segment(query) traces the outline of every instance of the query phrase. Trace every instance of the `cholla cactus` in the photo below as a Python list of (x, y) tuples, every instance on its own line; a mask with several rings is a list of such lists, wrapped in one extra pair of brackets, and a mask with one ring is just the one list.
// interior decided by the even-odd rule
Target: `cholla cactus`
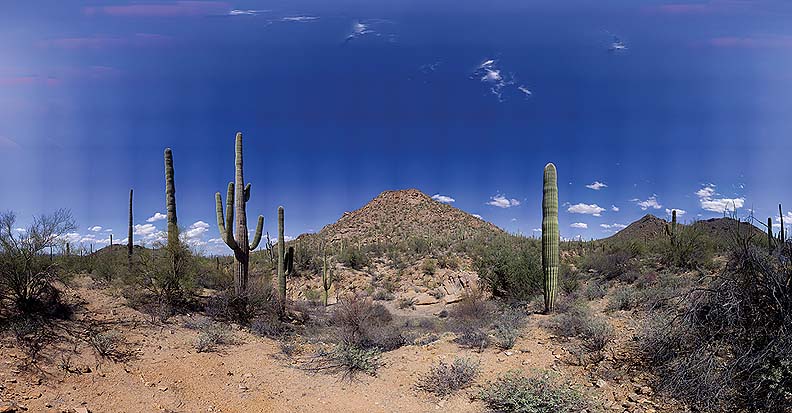
[[(218, 229), (224, 242), (233, 250), (235, 259), (235, 266), (234, 277), (236, 294), (246, 293), (248, 282), (248, 274), (250, 251), (256, 249), (261, 241), (263, 225), (263, 216), (259, 216), (253, 241), (249, 244), (246, 213), (246, 204), (250, 198), (251, 184), (244, 185), (243, 168), (242, 134), (237, 132), (235, 151), (235, 182), (229, 183), (227, 191), (225, 219), (223, 213), (221, 193), (217, 192), (215, 196), (216, 204), (216, 212)], [(234, 234), (234, 221), (236, 225), (236, 234)]]
[(544, 179), (542, 209), (543, 213), (542, 228), (542, 261), (544, 276), (544, 290), (545, 312), (549, 313), (553, 311), (557, 289), (559, 268), (559, 239), (560, 237), (558, 225), (558, 200), (557, 177), (555, 165), (549, 162), (544, 169)]

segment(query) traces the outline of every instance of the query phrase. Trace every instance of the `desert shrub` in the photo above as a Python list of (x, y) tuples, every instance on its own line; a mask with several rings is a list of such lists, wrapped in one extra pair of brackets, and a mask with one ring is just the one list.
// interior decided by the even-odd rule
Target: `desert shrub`
[(584, 293), (585, 297), (589, 300), (602, 299), (607, 293), (607, 288), (605, 284), (598, 279), (590, 279), (587, 285)]
[(443, 288), (442, 287), (438, 287), (438, 288), (433, 289), (428, 292), (429, 295), (439, 300), (445, 297), (445, 292)]
[(343, 265), (349, 268), (357, 270), (361, 270), (366, 267), (369, 263), (369, 259), (360, 249), (348, 246), (344, 250), (340, 255), (339, 260)]
[(106, 359), (116, 360), (120, 357), (122, 353), (120, 349), (121, 339), (120, 334), (116, 331), (100, 332), (92, 330), (89, 330), (87, 334), (87, 341), (99, 356)]
[(610, 298), (607, 307), (608, 311), (625, 310), (630, 310), (638, 306), (640, 298), (638, 292), (633, 288), (629, 286), (617, 288)]
[(610, 280), (621, 276), (632, 269), (633, 265), (633, 258), (636, 256), (630, 248), (619, 246), (603, 252), (593, 252), (585, 256), (583, 262), (583, 268), (593, 270), (605, 279)]
[(266, 278), (262, 278), (249, 283), (247, 291), (238, 295), (233, 288), (224, 291), (213, 297), (207, 302), (205, 310), (207, 315), (211, 317), (243, 324), (248, 324), (254, 319), (263, 317), (268, 318), (279, 318), (283, 316), (274, 291)]
[(439, 340), (439, 336), (437, 334), (433, 333), (429, 333), (416, 338), (413, 340), (413, 344), (419, 346), (424, 346), (435, 342)]
[(344, 345), (366, 349), (376, 348), (382, 351), (389, 351), (404, 345), (404, 338), (400, 332), (392, 323), (392, 316), (384, 306), (373, 302), (370, 298), (356, 295), (343, 300), (333, 313), (331, 322), (335, 327), (338, 341)]
[(559, 276), (560, 280), (560, 288), (562, 292), (566, 295), (570, 295), (574, 293), (579, 289), (580, 285), (579, 275), (577, 272), (573, 271), (570, 265), (565, 263), (562, 263)]
[(313, 372), (324, 372), (332, 374), (341, 374), (343, 378), (350, 380), (359, 373), (364, 373), (372, 376), (376, 375), (377, 370), (382, 366), (380, 349), (374, 348), (368, 348), (368, 349), (346, 344), (339, 344), (329, 350), (325, 349), (320, 349), (311, 357), (306, 360), (301, 361), (299, 365), (301, 369)]
[(415, 298), (413, 297), (402, 297), (397, 300), (397, 307), (400, 309), (409, 309), (414, 310), (415, 308)]
[(455, 358), (452, 363), (446, 363), (441, 361), (436, 365), (431, 367), (427, 373), (419, 377), (415, 387), (419, 390), (424, 391), (443, 397), (470, 385), (479, 373), (479, 364), (467, 358)]
[(472, 325), (463, 324), (457, 327), (456, 332), (456, 337), (454, 341), (461, 346), (481, 352), (490, 345), (491, 341), (489, 336), (485, 330), (479, 327)]
[(49, 256), (48, 249), (61, 244), (62, 237), (77, 228), (68, 210), (59, 210), (52, 214), (33, 217), (32, 223), (23, 231), (16, 231), (16, 216), (12, 211), (0, 213), (0, 302), (3, 296), (9, 298), (16, 310), (26, 314), (38, 314), (57, 315), (55, 310), (61, 309), (59, 295), (52, 283), (60, 278), (59, 266)]
[(18, 317), (14, 317), (9, 321), (7, 326), (12, 333), (18, 346), (22, 349), (31, 360), (35, 362), (43, 349), (54, 340), (55, 334), (50, 327), (49, 323), (41, 317), (33, 317), (29, 315), (23, 315)]
[(375, 301), (391, 301), (395, 299), (395, 295), (391, 292), (386, 289), (376, 289), (372, 297)]
[(684, 269), (700, 269), (708, 266), (712, 259), (715, 248), (712, 241), (706, 234), (703, 229), (695, 225), (678, 226), (676, 234), (673, 240), (669, 238), (664, 245), (662, 257), (664, 264)]
[(460, 323), (479, 326), (484, 326), (490, 322), (494, 314), (493, 304), (485, 299), (481, 291), (474, 289), (466, 289), (462, 294), (461, 300), (454, 305), (450, 312), (450, 317)]
[(641, 273), (633, 269), (629, 269), (623, 273), (616, 278), (617, 280), (622, 282), (626, 284), (632, 284), (641, 277)]
[(129, 269), (126, 252), (114, 251), (111, 248), (96, 254), (93, 258), (94, 262), (92, 276), (96, 280), (108, 283), (120, 278), (125, 278)]
[(136, 265), (133, 273), (137, 286), (141, 287), (148, 294), (154, 297), (156, 301), (170, 308), (184, 307), (190, 294), (195, 286), (194, 281), (198, 271), (197, 261), (187, 245), (181, 242), (158, 244), (151, 250), (141, 250), (137, 253)]
[(706, 286), (694, 289), (684, 297), (680, 311), (669, 309), (668, 317), (647, 324), (640, 342), (647, 358), (657, 373), (659, 389), (684, 400), (697, 409), (711, 411), (789, 412), (792, 405), (792, 296), (792, 253), (783, 250), (771, 256), (767, 254), (766, 248), (757, 248), (749, 238), (741, 237), (735, 240), (726, 268)]
[(537, 373), (527, 376), (519, 371), (509, 371), (483, 388), (478, 396), (483, 402), (489, 411), (501, 413), (556, 413), (561, 412), (576, 413), (590, 409), (590, 405), (578, 391), (560, 384), (548, 373)]
[(614, 335), (614, 331), (611, 325), (604, 319), (600, 317), (591, 317), (583, 328), (581, 336), (583, 347), (588, 351), (598, 353), (605, 349), (607, 345), (613, 341)]
[(429, 258), (424, 260), (421, 266), (421, 271), (426, 275), (434, 275), (437, 269), (437, 261), (434, 259)]
[(443, 254), (437, 259), (437, 263), (440, 268), (455, 270), (459, 268), (459, 262), (458, 258), (453, 255), (449, 254)]
[(194, 343), (194, 347), (197, 352), (211, 352), (216, 350), (217, 346), (222, 345), (234, 344), (233, 335), (229, 328), (223, 324), (213, 323), (207, 323), (199, 326), (199, 335)]
[(526, 313), (519, 309), (511, 308), (507, 308), (497, 318), (494, 323), (494, 335), (498, 346), (503, 349), (511, 349), (520, 335), (520, 330), (525, 323)]
[(584, 332), (592, 317), (590, 308), (587, 304), (581, 301), (574, 301), (566, 311), (555, 315), (549, 324), (550, 329), (558, 335), (564, 337), (574, 337), (579, 335)]
[(495, 238), (490, 242), (481, 244), (474, 255), (474, 266), (481, 279), (482, 285), (489, 289), (494, 296), (522, 300), (527, 300), (542, 291), (542, 284), (543, 276), (541, 264), (541, 244), (536, 240), (508, 235), (504, 235)]
[(312, 288), (307, 288), (304, 292), (305, 299), (309, 301), (320, 301), (321, 297), (322, 297), (322, 292), (319, 291)]

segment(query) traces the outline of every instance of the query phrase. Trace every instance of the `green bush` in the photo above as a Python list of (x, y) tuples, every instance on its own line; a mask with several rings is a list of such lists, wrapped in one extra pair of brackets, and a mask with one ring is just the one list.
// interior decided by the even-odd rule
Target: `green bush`
[(428, 275), (434, 275), (437, 269), (437, 261), (434, 259), (429, 258), (424, 260), (421, 267), (423, 274)]
[(490, 412), (507, 413), (576, 413), (592, 408), (578, 391), (560, 384), (548, 373), (537, 373), (527, 376), (519, 371), (509, 371), (483, 388), (479, 394), (479, 398)]
[(522, 300), (528, 300), (542, 291), (543, 274), (541, 264), (541, 243), (537, 240), (509, 235), (503, 235), (495, 238), (490, 242), (479, 246), (474, 256), (474, 266), (480, 277), (483, 285), (491, 291), (494, 296)]
[(357, 270), (361, 270), (369, 265), (369, 260), (367, 256), (360, 250), (351, 246), (347, 246), (344, 250), (340, 255), (339, 260), (342, 264), (349, 268)]

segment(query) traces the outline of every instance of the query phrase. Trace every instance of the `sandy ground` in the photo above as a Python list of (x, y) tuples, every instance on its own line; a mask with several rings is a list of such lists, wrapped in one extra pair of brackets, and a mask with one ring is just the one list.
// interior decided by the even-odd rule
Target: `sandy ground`
[[(149, 317), (123, 305), (123, 299), (108, 295), (105, 290), (91, 288), (87, 278), (70, 291), (71, 299), (82, 299), (84, 304), (75, 316), (76, 321), (86, 321), (120, 333), (126, 350), (133, 355), (128, 360), (115, 362), (100, 358), (88, 344), (70, 348), (52, 346), (43, 352), (37, 367), (31, 365), (10, 337), (3, 340), (0, 352), (0, 406), (12, 406), (34, 412), (72, 412), (84, 408), (92, 412), (480, 412), (485, 408), (474, 397), (482, 385), (508, 370), (550, 369), (559, 373), (560, 379), (573, 384), (597, 400), (602, 410), (638, 412), (673, 411), (651, 397), (644, 383), (619, 369), (621, 350), (602, 362), (612, 364), (614, 373), (605, 380), (600, 370), (570, 364), (569, 343), (553, 336), (541, 326), (546, 316), (532, 315), (515, 347), (507, 352), (492, 348), (479, 353), (463, 349), (451, 342), (452, 335), (445, 335), (437, 342), (424, 346), (406, 346), (383, 355), (384, 365), (375, 377), (358, 375), (352, 383), (327, 374), (311, 374), (296, 368), (281, 352), (277, 342), (235, 329), (236, 345), (223, 346), (217, 352), (199, 353), (192, 347), (199, 332), (184, 327), (178, 317), (163, 326), (150, 322)], [(482, 373), (475, 385), (446, 399), (440, 399), (414, 389), (415, 380), (439, 360), (452, 360), (458, 355), (480, 360)], [(611, 321), (618, 329), (629, 332), (629, 320), (618, 318)], [(74, 354), (69, 360), (61, 357), (61, 351)], [(628, 343), (629, 333), (621, 339)], [(62, 369), (65, 363), (72, 372)]]

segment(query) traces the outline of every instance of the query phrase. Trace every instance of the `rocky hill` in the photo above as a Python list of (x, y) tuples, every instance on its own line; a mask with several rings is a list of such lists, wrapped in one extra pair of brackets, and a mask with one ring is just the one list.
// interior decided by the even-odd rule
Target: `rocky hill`
[[(610, 242), (641, 241), (645, 242), (657, 240), (666, 236), (665, 229), (667, 221), (650, 214), (648, 214), (603, 241)], [(737, 232), (738, 224), (737, 219), (725, 218), (715, 218), (692, 222), (691, 226), (699, 229), (709, 238), (717, 242), (726, 242), (732, 238)], [(762, 230), (753, 225), (742, 222), (739, 226), (741, 235), (745, 235), (749, 234), (754, 237), (762, 237), (766, 235)], [(684, 227), (686, 224), (678, 224)]]
[(416, 189), (385, 191), (359, 209), (351, 212), (345, 212), (337, 222), (328, 225), (316, 234), (319, 238), (332, 243), (343, 241), (359, 242), (363, 244), (400, 241), (412, 237), (458, 239), (469, 238), (482, 235), (496, 235), (504, 232), (494, 225), (452, 206), (435, 201), (431, 197)]

